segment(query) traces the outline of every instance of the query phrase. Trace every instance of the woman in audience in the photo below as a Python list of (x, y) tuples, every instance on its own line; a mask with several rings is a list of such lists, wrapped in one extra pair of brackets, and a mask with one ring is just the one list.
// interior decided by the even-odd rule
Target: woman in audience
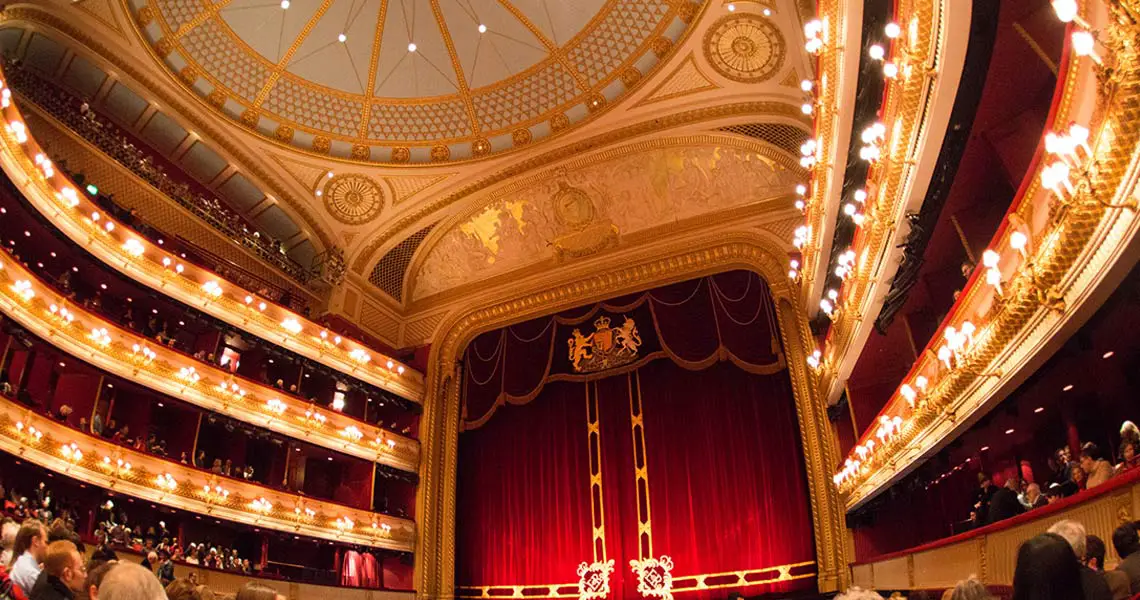
[[(236, 595), (235, 600), (286, 600), (285, 596), (279, 594), (273, 589), (264, 585), (252, 582), (248, 582)], [(857, 600), (853, 597), (848, 600)], [(877, 600), (883, 600), (879, 596)], [(858, 598), (858, 600), (865, 600), (862, 598)]]
[(1085, 600), (1080, 574), (1080, 565), (1072, 548), (1066, 540), (1059, 535), (1047, 533), (1037, 536), (1023, 543), (1018, 552), (1014, 576), (1012, 600)]

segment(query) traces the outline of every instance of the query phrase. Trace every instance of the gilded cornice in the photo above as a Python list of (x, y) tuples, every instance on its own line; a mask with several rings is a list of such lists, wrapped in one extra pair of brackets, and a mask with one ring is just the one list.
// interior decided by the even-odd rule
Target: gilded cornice
[[(104, 370), (159, 392), (209, 410), (298, 439), (368, 461), (385, 464), (407, 471), (418, 469), (419, 447), (418, 442), (333, 411), (319, 411), (325, 422), (306, 418), (306, 412), (317, 409), (304, 401), (251, 381), (235, 378), (227, 371), (172, 350), (87, 311), (60, 295), (17, 262), (0, 259), (0, 311), (42, 339), (73, 356)], [(192, 367), (197, 379), (181, 375)]]
[[(0, 449), (50, 471), (57, 472), (85, 483), (178, 509), (249, 525), (326, 540), (411, 552), (414, 548), (415, 526), (409, 521), (284, 492), (245, 481), (214, 475), (173, 461), (142, 453), (78, 431), (34, 413), (10, 400), (0, 397)], [(260, 510), (253, 506), (254, 501), (267, 508)]]
[[(865, 314), (874, 299), (872, 292), (878, 279), (891, 274), (882, 272), (891, 267), (889, 249), (895, 242), (895, 232), (903, 219), (916, 169), (915, 157), (923, 148), (930, 122), (930, 107), (936, 96), (931, 80), (934, 75), (933, 65), (940, 63), (944, 37), (945, 6), (938, 0), (903, 0), (897, 6), (896, 21), (905, 24), (914, 23), (918, 41), (907, 48), (906, 60), (916, 68), (910, 77), (902, 76), (887, 80), (884, 103), (879, 120), (888, 126), (890, 145), (880, 160), (871, 170), (865, 188), (871, 192), (864, 226), (858, 237), (856, 268), (853, 274), (843, 285), (840, 294), (842, 310), (829, 328), (824, 356), (830, 365), (840, 364), (850, 350), (856, 333), (870, 315)], [(823, 382), (824, 393), (834, 385), (838, 373), (831, 369)]]
[(672, 114), (622, 127), (568, 144), (507, 166), (500, 170), (469, 183), (445, 195), (425, 203), (402, 216), (373, 238), (357, 252), (351, 263), (354, 273), (365, 275), (378, 259), (377, 252), (397, 234), (426, 221), (428, 217), (472, 195), (526, 173), (586, 154), (597, 148), (619, 143), (639, 136), (701, 122), (744, 116), (781, 117), (804, 123), (804, 117), (798, 108), (786, 102), (764, 101), (718, 105)]
[[(1057, 338), (1073, 331), (1133, 262), (1129, 252), (1134, 248), (1140, 224), (1137, 218), (1136, 186), (1140, 127), (1135, 115), (1140, 97), (1140, 58), (1131, 42), (1138, 28), (1109, 19), (1105, 32), (1106, 45), (1116, 49), (1110, 74), (1075, 56), (1070, 57), (1054, 121), (1064, 129), (1070, 121), (1089, 124), (1089, 169), (1079, 174), (1072, 194), (1062, 201), (1040, 186), (1042, 170), (1054, 160), (1043, 154), (1028, 172), (1031, 181), (991, 245), (1000, 258), (1002, 292), (992, 289), (983, 273), (973, 277), (945, 322), (980, 321), (969, 348), (955, 366), (938, 359), (930, 348), (921, 355), (905, 381), (920, 374), (929, 379), (929, 389), (909, 412), (900, 393), (894, 394), (882, 414), (904, 416), (899, 433), (884, 439), (854, 470), (840, 479), (839, 486), (848, 508), (856, 507), (908, 471), (985, 408), (1013, 390), (1026, 373), (1040, 364)], [(1011, 249), (1010, 234), (1016, 230), (1028, 236), (1024, 256)], [(1132, 1), (1125, 10), (1139, 9)]]
[(788, 356), (804, 449), (811, 498), (820, 587), (825, 590), (838, 589), (846, 580), (846, 555), (842, 509), (830, 480), (831, 438), (827, 424), (825, 406), (804, 365), (809, 337), (806, 321), (785, 275), (784, 251), (758, 234), (705, 234), (701, 236), (678, 236), (641, 249), (548, 273), (544, 281), (524, 282), (506, 297), (477, 296), (441, 324), (439, 342), (432, 346), (429, 371), (429, 388), (422, 425), (423, 451), (417, 513), (421, 521), (417, 557), (417, 594), (424, 598), (450, 597), (454, 594), (456, 473), (460, 397), (452, 379), (458, 376), (455, 365), (464, 347), (478, 334), (538, 316), (640, 290), (734, 269), (756, 270), (768, 282), (777, 305), (781, 336)]
[[(264, 167), (261, 158), (233, 142), (233, 133), (218, 125), (211, 118), (204, 118), (196, 111), (187, 109), (180, 95), (170, 92), (167, 87), (128, 59), (129, 57), (99, 41), (77, 22), (62, 18), (55, 12), (44, 6), (31, 4), (6, 5), (0, 13), (0, 24), (19, 26), (25, 25), (40, 31), (52, 30), (71, 39), (67, 45), (73, 50), (96, 63), (110, 66), (109, 71), (127, 77), (149, 93), (157, 97), (164, 105), (176, 109), (177, 118), (184, 119), (192, 125), (186, 129), (199, 132), (202, 138), (208, 140), (212, 148), (220, 150), (233, 159), (230, 164), (240, 165), (241, 169), (265, 184), (267, 189), (294, 214), (298, 216), (319, 242), (318, 252), (337, 245), (335, 237), (322, 223), (322, 219), (314, 213), (306, 202), (297, 200), (289, 190), (289, 183), (273, 172)], [(145, 41), (138, 37), (138, 43), (149, 48)]]

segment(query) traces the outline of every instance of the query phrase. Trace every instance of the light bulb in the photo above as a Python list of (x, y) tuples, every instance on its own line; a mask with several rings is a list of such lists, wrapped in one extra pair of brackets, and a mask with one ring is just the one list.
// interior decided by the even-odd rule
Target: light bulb
[(1010, 236), (1010, 241), (1009, 241), (1011, 248), (1020, 251), (1024, 249), (1029, 238), (1022, 231), (1014, 231)]
[(892, 21), (885, 26), (885, 33), (887, 37), (893, 39), (899, 37), (901, 34), (901, 27), (896, 23)]
[(883, 66), (883, 72), (885, 77), (893, 79), (898, 76), (898, 66), (893, 62), (886, 62)]
[(878, 44), (873, 44), (868, 50), (870, 58), (874, 60), (883, 60), (885, 56), (885, 50), (882, 46)]
[(342, 43), (346, 42), (347, 38), (346, 34), (342, 33), (340, 33), (337, 38), (340, 43)]
[(1051, 4), (1059, 20), (1065, 23), (1073, 21), (1077, 17), (1078, 11), (1078, 6), (1076, 0), (1053, 0)]
[(284, 9), (288, 9), (290, 6), (290, 0), (282, 0), (280, 4), (281, 8)]
[(1000, 255), (995, 251), (991, 249), (987, 249), (983, 254), (983, 265), (988, 268), (995, 268), (1000, 260)]
[(479, 24), (478, 29), (479, 33), (486, 33), (487, 29), (486, 25), (484, 24)]
[(806, 79), (801, 81), (800, 87), (802, 91), (806, 92), (810, 92), (813, 88), (813, 81)]
[(416, 44), (414, 42), (410, 42), (407, 47), (408, 51), (411, 52), (416, 52), (417, 48)]

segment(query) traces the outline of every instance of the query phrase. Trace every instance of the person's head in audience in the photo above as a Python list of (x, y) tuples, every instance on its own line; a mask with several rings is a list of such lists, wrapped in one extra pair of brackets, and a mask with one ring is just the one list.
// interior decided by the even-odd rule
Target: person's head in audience
[[(855, 586), (846, 589), (848, 590), (835, 596), (833, 600), (884, 600), (882, 596), (874, 591)], [(245, 600), (239, 598), (236, 600)]]
[(1087, 478), (1087, 474), (1083, 467), (1078, 464), (1073, 464), (1070, 469), (1070, 477), (1072, 481), (1082, 488), (1083, 488)]
[(25, 553), (30, 553), (37, 562), (43, 561), (47, 546), (47, 529), (41, 521), (34, 519), (28, 519), (23, 523), (18, 531), (14, 542), (12, 560), (13, 562)]
[(1104, 571), (1104, 561), (1106, 554), (1106, 546), (1104, 542), (1100, 537), (1093, 535), (1086, 536), (1086, 547), (1084, 564), (1095, 571)]
[(1126, 523), (1116, 528), (1113, 533), (1112, 540), (1115, 549), (1120, 558), (1123, 559), (1140, 550), (1140, 535), (1138, 535), (1136, 527), (1131, 523)]
[(961, 581), (951, 590), (947, 590), (948, 596), (944, 595), (945, 600), (990, 600), (991, 596), (984, 585), (976, 579), (972, 577), (971, 578)]
[[(248, 582), (236, 595), (235, 600), (286, 600), (284, 596), (279, 594), (272, 588), (253, 582)], [(879, 600), (882, 600), (880, 596)]]
[(1027, 501), (1031, 504), (1035, 503), (1041, 495), (1040, 486), (1036, 483), (1030, 483), (1026, 488), (1026, 497)]
[(20, 526), (13, 519), (5, 518), (0, 526), (0, 550), (13, 550), (16, 538)]
[(201, 595), (199, 591), (199, 587), (188, 579), (182, 578), (178, 578), (167, 585), (165, 590), (169, 600), (201, 600)]
[(1048, 529), (1048, 533), (1059, 535), (1068, 542), (1078, 560), (1082, 562), (1085, 560), (1086, 554), (1087, 534), (1084, 526), (1077, 522), (1070, 520), (1063, 520), (1055, 523)]
[(1058, 534), (1044, 533), (1024, 542), (1018, 550), (1014, 576), (1012, 600), (1084, 600), (1080, 574), (1080, 565), (1077, 558), (1068, 542)]
[(167, 600), (166, 594), (157, 578), (148, 570), (137, 564), (126, 562), (121, 562), (114, 565), (105, 576), (98, 589), (98, 600)]
[[(987, 473), (983, 472), (979, 472), (977, 475), (979, 486), (983, 489), (987, 489), (992, 485), (992, 481), (990, 477)], [(395, 422), (392, 426), (395, 427)]]
[(87, 566), (87, 576), (84, 582), (84, 587), (87, 592), (87, 598), (90, 600), (99, 600), (98, 589), (106, 575), (118, 562), (114, 560), (105, 562), (92, 559)]
[(1020, 491), (1020, 478), (1016, 476), (1012, 476), (1005, 479), (1003, 486), (1004, 487), (1016, 493)]
[(1091, 442), (1082, 445), (1079, 460), (1079, 464), (1086, 474), (1092, 474), (1096, 467), (1096, 463), (1103, 459), (1103, 455), (1097, 445)]
[(50, 576), (55, 577), (74, 593), (80, 593), (85, 589), (84, 585), (87, 574), (83, 559), (75, 545), (70, 541), (61, 540), (53, 542), (47, 546), (44, 561), (44, 571)]

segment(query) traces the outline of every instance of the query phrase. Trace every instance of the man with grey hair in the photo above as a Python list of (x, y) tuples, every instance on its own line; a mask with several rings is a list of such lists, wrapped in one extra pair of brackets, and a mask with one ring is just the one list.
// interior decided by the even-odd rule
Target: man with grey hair
[(9, 518), (5, 518), (0, 526), (0, 565), (7, 566), (12, 562), (12, 556), (15, 539), (20, 527), (18, 523)]
[(1066, 540), (1073, 550), (1076, 557), (1081, 564), (1080, 568), (1081, 582), (1085, 600), (1112, 600), (1112, 593), (1105, 578), (1085, 564), (1087, 545), (1087, 534), (1083, 524), (1070, 520), (1061, 520), (1049, 527), (1048, 533), (1055, 534)]
[(168, 600), (166, 593), (157, 578), (148, 570), (137, 564), (126, 562), (121, 562), (112, 567), (103, 580), (98, 589), (98, 596), (100, 600)]

